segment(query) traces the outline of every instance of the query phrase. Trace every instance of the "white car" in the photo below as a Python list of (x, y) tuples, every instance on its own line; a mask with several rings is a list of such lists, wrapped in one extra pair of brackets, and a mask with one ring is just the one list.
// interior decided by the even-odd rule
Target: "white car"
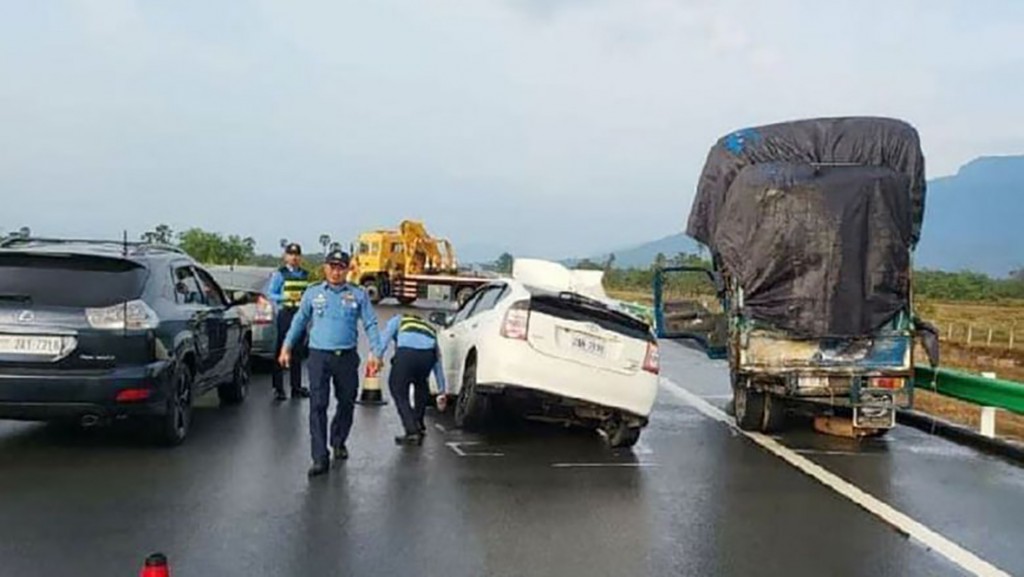
[(449, 394), (457, 396), (455, 407), (456, 425), (472, 429), (487, 424), (495, 399), (522, 410), (524, 416), (599, 429), (612, 447), (627, 447), (635, 444), (648, 420), (657, 393), (659, 365), (658, 345), (649, 324), (621, 310), (605, 295), (591, 273), (572, 272), (555, 263), (532, 260), (516, 260), (512, 279), (497, 279), (479, 289), (452, 315), (436, 312), (430, 319), (439, 325), (439, 341)]

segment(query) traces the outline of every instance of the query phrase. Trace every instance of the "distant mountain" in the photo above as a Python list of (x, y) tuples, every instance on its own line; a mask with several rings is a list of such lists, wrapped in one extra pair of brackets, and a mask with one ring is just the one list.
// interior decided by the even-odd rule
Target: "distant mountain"
[(963, 166), (956, 175), (933, 180), (928, 183), (922, 239), (917, 251), (915, 266), (955, 271), (970, 270), (1004, 278), (1013, 270), (1024, 268), (1024, 164), (1024, 156), (1002, 156), (998, 157), (981, 157)]
[[(1003, 156), (999, 157), (981, 157), (967, 164), (954, 176), (935, 179), (928, 183), (925, 220), (921, 242), (917, 250), (915, 264), (919, 268), (929, 268), (954, 271), (970, 270), (1004, 278), (1012, 271), (1024, 269), (1024, 156)], [(682, 232), (644, 244), (614, 251), (618, 267), (645, 267), (653, 263), (657, 254), (662, 253), (670, 258), (681, 252), (698, 253), (698, 244)], [(602, 264), (609, 255), (592, 255), (587, 259)], [(582, 258), (566, 259), (566, 264), (575, 265)]]
[[(646, 268), (654, 263), (659, 253), (671, 258), (683, 252), (693, 254), (700, 252), (698, 243), (686, 235), (680, 233), (661, 238), (657, 240), (605, 254), (586, 257), (590, 261), (600, 263), (605, 262), (610, 254), (615, 254), (615, 266), (622, 268)], [(583, 258), (567, 259), (567, 264), (576, 264)]]

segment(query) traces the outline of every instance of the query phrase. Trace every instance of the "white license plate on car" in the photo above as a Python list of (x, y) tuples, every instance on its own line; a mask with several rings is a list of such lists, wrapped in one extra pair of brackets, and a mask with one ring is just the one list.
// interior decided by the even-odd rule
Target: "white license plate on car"
[(61, 337), (22, 335), (0, 335), (0, 354), (17, 355), (50, 356), (59, 355), (63, 349), (63, 341)]
[(591, 356), (602, 357), (606, 357), (606, 342), (602, 339), (579, 333), (569, 333), (569, 343), (571, 348)]

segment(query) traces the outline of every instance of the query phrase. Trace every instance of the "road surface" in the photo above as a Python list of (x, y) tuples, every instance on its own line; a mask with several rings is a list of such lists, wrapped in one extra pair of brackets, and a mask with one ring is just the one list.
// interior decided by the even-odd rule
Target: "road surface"
[[(0, 423), (0, 575), (26, 577), (65, 575), (108, 577), (135, 573), (146, 554), (160, 550), (169, 556), (174, 577), (318, 575), (540, 576), (705, 575), (784, 575), (788, 576), (1024, 574), (1024, 469), (911, 429), (899, 428), (883, 439), (860, 442), (824, 437), (799, 427), (774, 439), (745, 436), (721, 420), (727, 386), (725, 366), (677, 343), (663, 343), (663, 385), (652, 421), (634, 450), (610, 451), (594, 434), (523, 422), (476, 435), (454, 430), (450, 415), (430, 416), (428, 438), (421, 448), (397, 448), (391, 438), (400, 431), (394, 407), (358, 408), (348, 462), (323, 478), (308, 480), (307, 404), (303, 401), (272, 402), (268, 376), (257, 376), (250, 397), (242, 407), (218, 409), (214, 395), (202, 400), (186, 445), (171, 450), (149, 447), (130, 428), (79, 432), (38, 424)], [(800, 463), (830, 480), (828, 485), (800, 470)]]

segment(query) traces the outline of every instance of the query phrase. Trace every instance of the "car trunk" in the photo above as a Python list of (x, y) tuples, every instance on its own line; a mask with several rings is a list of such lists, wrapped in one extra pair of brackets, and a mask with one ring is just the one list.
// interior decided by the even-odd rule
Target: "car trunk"
[(12, 253), (0, 253), (0, 368), (57, 368), (71, 370), (93, 370), (110, 368), (118, 364), (140, 362), (152, 356), (153, 336), (147, 331), (131, 331), (94, 328), (89, 319), (88, 311), (120, 306), (141, 296), (147, 274), (146, 269), (137, 263), (119, 258), (61, 254)]
[(570, 293), (555, 294), (534, 294), (531, 299), (527, 339), (531, 347), (540, 353), (552, 357), (623, 374), (634, 374), (642, 369), (648, 350), (648, 343), (654, 340), (647, 325), (627, 315), (610, 309), (603, 303)]

